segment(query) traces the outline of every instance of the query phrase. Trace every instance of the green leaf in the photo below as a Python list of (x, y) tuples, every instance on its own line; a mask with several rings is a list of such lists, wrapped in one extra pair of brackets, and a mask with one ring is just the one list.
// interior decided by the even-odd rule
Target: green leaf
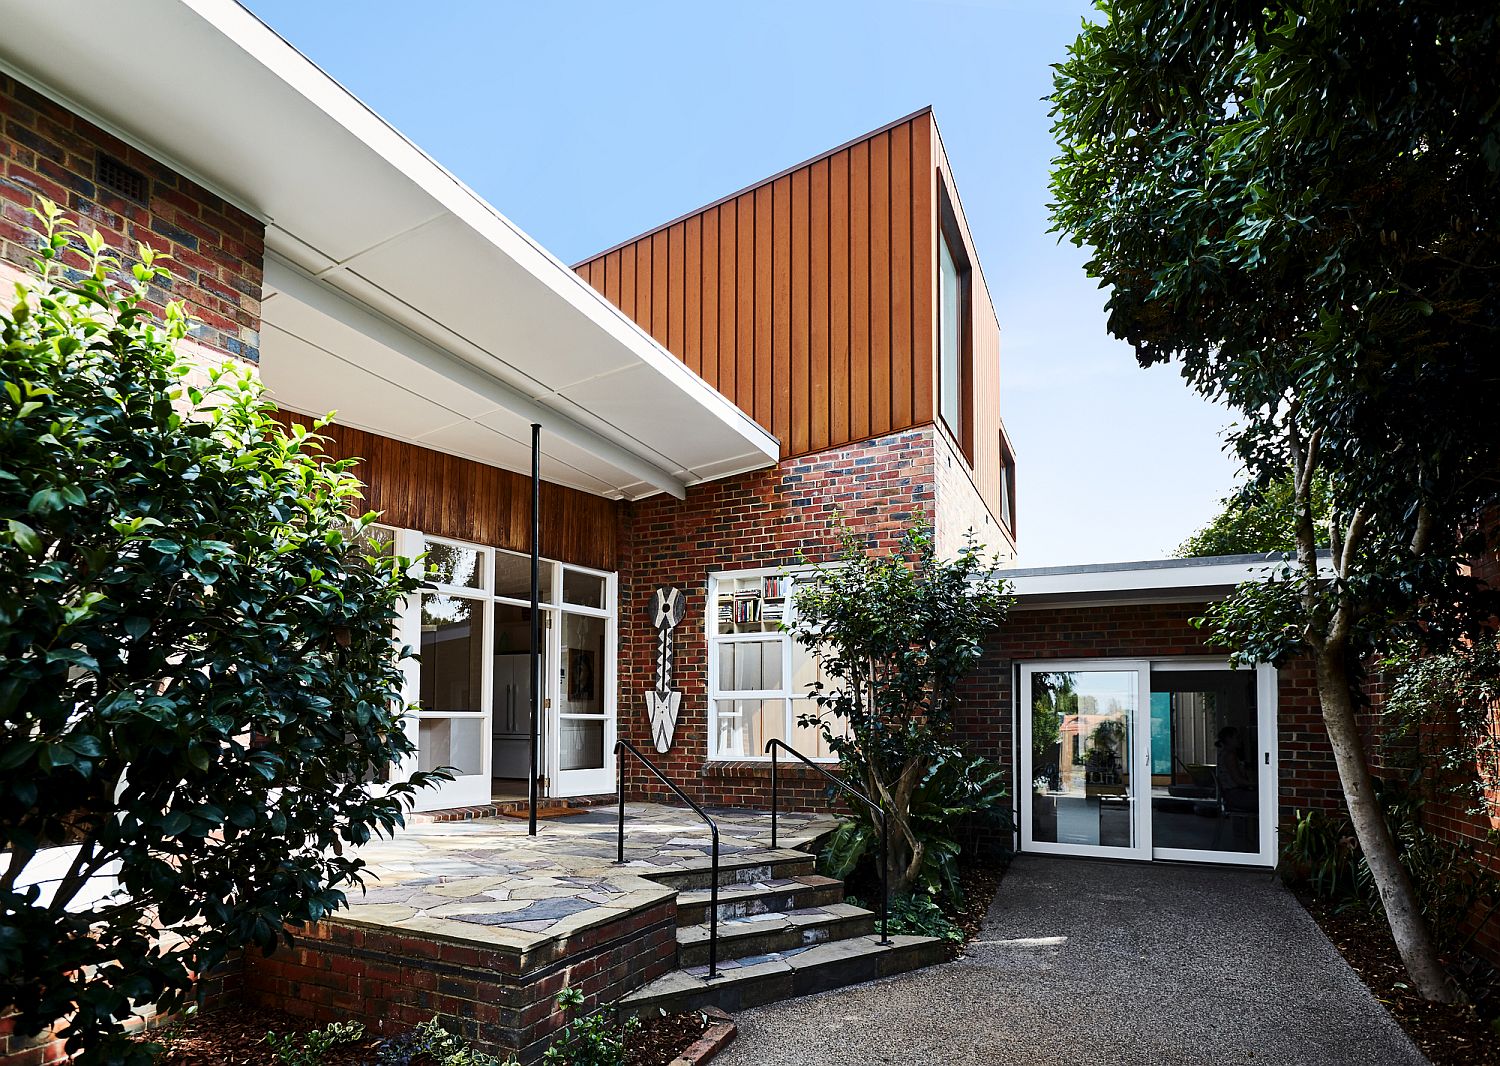
[(30, 555), (41, 555), (41, 542), (33, 528), (15, 519), (8, 519), (8, 527), (13, 541), (22, 551)]

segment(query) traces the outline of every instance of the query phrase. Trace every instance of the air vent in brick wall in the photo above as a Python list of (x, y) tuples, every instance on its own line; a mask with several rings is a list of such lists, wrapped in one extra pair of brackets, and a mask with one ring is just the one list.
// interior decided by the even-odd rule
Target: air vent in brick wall
[(104, 153), (97, 155), (96, 172), (96, 180), (102, 186), (129, 199), (143, 203), (148, 202), (148, 191), (147, 178), (143, 173)]

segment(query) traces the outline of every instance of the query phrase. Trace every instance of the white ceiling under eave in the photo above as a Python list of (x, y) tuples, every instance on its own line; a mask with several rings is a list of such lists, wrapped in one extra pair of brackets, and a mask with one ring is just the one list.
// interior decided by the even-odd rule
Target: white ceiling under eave
[[(8, 9), (0, 42), (0, 65), (265, 221), (268, 253), (260, 349), (262, 375), (278, 404), (310, 415), (336, 411), (342, 423), (509, 469), (529, 470), (530, 423), (541, 422), (543, 478), (603, 495), (635, 498), (773, 464), (779, 457), (778, 442), (569, 270), (249, 13), (230, 0), (55, 0)], [(58, 25), (87, 26), (88, 33), (58, 35)]]

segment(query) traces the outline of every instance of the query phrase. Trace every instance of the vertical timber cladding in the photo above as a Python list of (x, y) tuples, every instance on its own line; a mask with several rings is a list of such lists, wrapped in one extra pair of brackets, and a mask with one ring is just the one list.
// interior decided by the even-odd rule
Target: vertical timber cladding
[(588, 260), (574, 269), (702, 377), (778, 438), (785, 456), (800, 456), (932, 422), (934, 414), (936, 132), (930, 109), (922, 111)]
[[(361, 507), (380, 512), (387, 524), (521, 552), (530, 551), (530, 477), (345, 426), (331, 425), (323, 428), (324, 448), (333, 459), (356, 458), (362, 460), (354, 472), (367, 487)], [(546, 557), (603, 570), (617, 570), (619, 507), (616, 501), (544, 482), (541, 487), (541, 552)], [(283, 420), (311, 428), (313, 419), (282, 411)]]

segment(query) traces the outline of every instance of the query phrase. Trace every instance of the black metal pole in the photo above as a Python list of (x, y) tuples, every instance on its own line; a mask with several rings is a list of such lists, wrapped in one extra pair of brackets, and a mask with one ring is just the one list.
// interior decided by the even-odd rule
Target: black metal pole
[(621, 742), (617, 740), (615, 747), (615, 755), (617, 763), (618, 821), (617, 838), (617, 865), (624, 865), (624, 840), (625, 806), (624, 788), (625, 768), (624, 760), (621, 756)]
[(531, 527), (530, 591), (531, 595), (530, 636), (531, 717), (528, 798), (528, 833), (534, 837), (537, 832), (541, 699), (542, 677), (541, 673), (540, 572), (539, 538), (540, 534), (540, 424), (532, 424)]
[(771, 766), (771, 796), (772, 800), (771, 823), (771, 847), (775, 850), (778, 846), (778, 769), (776, 745), (774, 741), (770, 744)]
[(881, 807), (881, 839), (880, 844), (882, 851), (881, 898), (881, 939), (877, 942), (884, 946), (891, 943), (888, 933), (888, 921), (889, 899), (888, 887), (889, 877), (888, 820), (886, 811)]
[(717, 967), (718, 884), (719, 868), (719, 837), (717, 827), (711, 824), (712, 846), (710, 901), (710, 922), (709, 963), (707, 979), (712, 980), (718, 978)]

